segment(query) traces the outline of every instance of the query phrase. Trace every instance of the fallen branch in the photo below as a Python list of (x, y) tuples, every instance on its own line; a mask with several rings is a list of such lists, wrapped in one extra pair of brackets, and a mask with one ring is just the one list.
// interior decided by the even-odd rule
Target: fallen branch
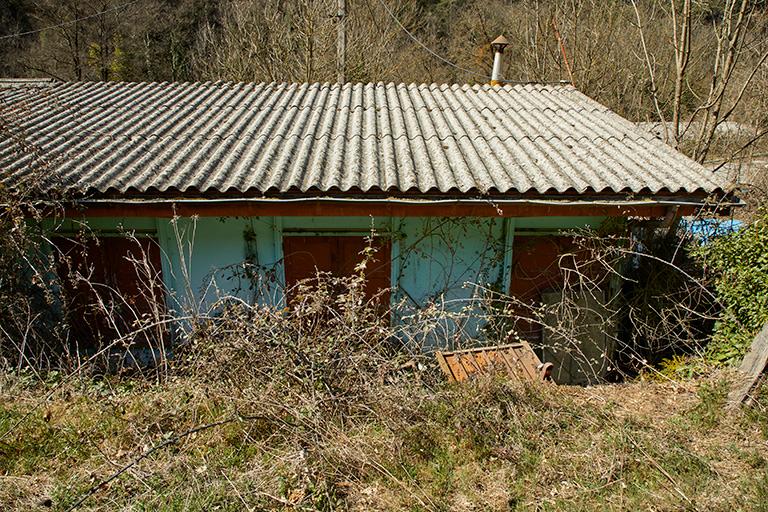
[(149, 456), (153, 453), (164, 448), (177, 443), (182, 439), (193, 434), (236, 421), (238, 417), (232, 417), (227, 419), (195, 427), (173, 437), (145, 451), (138, 457), (134, 459), (129, 463), (125, 465), (105, 479), (92, 486), (87, 492), (83, 494), (79, 500), (67, 510), (71, 512), (81, 506), (87, 499), (93, 495), (100, 489), (121, 476), (124, 473)]

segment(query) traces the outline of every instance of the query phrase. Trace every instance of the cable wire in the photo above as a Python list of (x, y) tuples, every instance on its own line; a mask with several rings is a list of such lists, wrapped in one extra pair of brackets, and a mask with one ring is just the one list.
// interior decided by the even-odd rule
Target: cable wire
[(73, 24), (82, 21), (98, 17), (111, 12), (125, 8), (140, 1), (141, 0), (134, 0), (111, 8), (91, 15), (54, 25), (44, 27), (39, 29), (23, 32), (1, 36), (0, 35), (0, 40), (2, 40), (29, 35), (45, 31), (51, 29), (57, 28)]
[(401, 23), (397, 17), (383, 0), (378, 0), (381, 5), (398, 26), (415, 42), (434, 57), (447, 64), (457, 69), (473, 75), (479, 76), (485, 79), (490, 79), (490, 76), (459, 66), (446, 58), (438, 54), (421, 41)]

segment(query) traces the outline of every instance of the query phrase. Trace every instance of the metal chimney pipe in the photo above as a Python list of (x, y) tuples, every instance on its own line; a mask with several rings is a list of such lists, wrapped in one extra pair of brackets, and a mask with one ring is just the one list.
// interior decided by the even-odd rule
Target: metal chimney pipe
[(503, 54), (505, 47), (509, 45), (508, 40), (503, 36), (498, 36), (491, 44), (491, 48), (494, 54), (494, 58), (491, 79), (490, 84), (493, 86), (498, 86), (503, 84), (502, 72)]

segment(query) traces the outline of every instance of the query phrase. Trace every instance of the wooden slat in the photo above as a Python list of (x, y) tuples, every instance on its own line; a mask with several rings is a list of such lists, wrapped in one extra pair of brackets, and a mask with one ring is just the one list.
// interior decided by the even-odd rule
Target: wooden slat
[(523, 341), (522, 344), (525, 348), (519, 352), (523, 366), (527, 371), (531, 372), (532, 378), (537, 379), (539, 376), (538, 367), (541, 363), (533, 350), (527, 342)]
[(479, 373), (483, 370), (485, 365), (481, 362), (477, 356), (477, 353), (475, 351), (464, 354), (462, 358), (466, 365), (468, 363), (472, 371), (472, 374)]
[(476, 373), (476, 369), (473, 369), (472, 366), (467, 364), (469, 362), (464, 360), (463, 354), (456, 354), (453, 356), (464, 372), (467, 378), (471, 377), (473, 373)]
[(441, 369), (448, 377), (450, 381), (456, 381), (456, 378), (447, 362), (445, 357), (442, 352), (436, 350), (435, 356)]
[(497, 358), (501, 360), (503, 364), (507, 369), (507, 373), (512, 376), (519, 381), (522, 382), (523, 380), (521, 376), (515, 367), (508, 359), (505, 355), (504, 351), (501, 350), (496, 353)]
[(485, 350), (475, 350), (472, 354), (477, 364), (480, 368), (484, 368), (488, 367), (491, 363), (488, 358)]
[(531, 375), (523, 368), (518, 364), (519, 359), (513, 352), (511, 356), (507, 351), (499, 351), (499, 355), (504, 359), (508, 366), (511, 370), (511, 374), (516, 377), (521, 381), (531, 378)]
[[(526, 344), (521, 343), (520, 348), (514, 352), (514, 358), (513, 363), (520, 376), (532, 380), (537, 380), (537, 373), (535, 369), (538, 364), (538, 359), (530, 347)], [(523, 354), (525, 354), (527, 349), (530, 353), (530, 357), (534, 360), (531, 364), (530, 368), (523, 358)]]
[(446, 360), (456, 381), (460, 382), (465, 380), (468, 378), (468, 374), (466, 370), (454, 353), (446, 356)]
[(490, 352), (484, 349), (481, 349), (475, 353), (475, 357), (478, 362), (482, 367), (487, 368), (487, 371), (494, 372), (498, 372), (499, 368), (495, 360), (495, 352)]

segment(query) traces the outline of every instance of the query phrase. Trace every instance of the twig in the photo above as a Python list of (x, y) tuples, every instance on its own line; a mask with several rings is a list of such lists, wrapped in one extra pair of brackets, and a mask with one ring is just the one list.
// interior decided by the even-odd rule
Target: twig
[(685, 495), (679, 487), (679, 485), (675, 479), (649, 454), (635, 441), (631, 435), (627, 435), (627, 437), (634, 447), (642, 453), (652, 464), (658, 470), (669, 480), (677, 494), (687, 502), (692, 505), (693, 505), (692, 501)]
[(220, 470), (222, 475), (227, 481), (231, 486), (235, 493), (242, 503), (247, 510), (251, 511), (253, 508), (248, 506), (242, 495), (236, 486), (228, 476), (224, 470)]
[(227, 419), (195, 427), (173, 437), (145, 451), (141, 455), (122, 467), (107, 478), (102, 480), (84, 493), (78, 501), (67, 510), (71, 512), (76, 509), (101, 488), (118, 478), (128, 470), (153, 453), (168, 446), (175, 444), (181, 439), (193, 434), (216, 427), (236, 421), (237, 417), (233, 417)]

